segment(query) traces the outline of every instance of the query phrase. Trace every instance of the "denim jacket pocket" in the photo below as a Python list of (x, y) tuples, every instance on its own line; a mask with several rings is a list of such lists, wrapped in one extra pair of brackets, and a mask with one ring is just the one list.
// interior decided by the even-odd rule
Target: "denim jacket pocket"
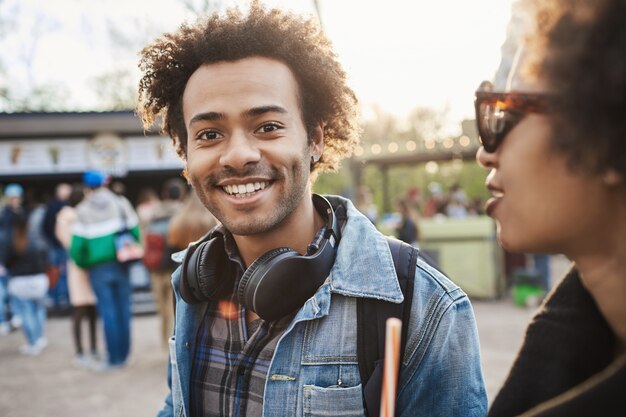
[(179, 373), (178, 372), (178, 367), (176, 351), (176, 343), (175, 336), (172, 336), (168, 341), (169, 352), (171, 371), (171, 388), (172, 402), (175, 416), (183, 416), (182, 407), (183, 403), (182, 400), (182, 396)]
[(304, 417), (329, 417), (333, 416), (350, 417), (364, 417), (363, 398), (361, 384), (353, 387), (342, 387), (336, 386), (324, 388), (311, 385), (305, 385), (304, 390), (303, 413)]

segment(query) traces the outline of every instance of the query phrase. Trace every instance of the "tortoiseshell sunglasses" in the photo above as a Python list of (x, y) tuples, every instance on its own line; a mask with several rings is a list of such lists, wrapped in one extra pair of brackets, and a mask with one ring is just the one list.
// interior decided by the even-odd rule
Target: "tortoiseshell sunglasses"
[(480, 141), (486, 152), (494, 153), (507, 135), (528, 113), (548, 113), (554, 110), (554, 97), (548, 94), (511, 92), (496, 92), (490, 91), (493, 87), (490, 82), (484, 81), (475, 94), (475, 104), (476, 120)]

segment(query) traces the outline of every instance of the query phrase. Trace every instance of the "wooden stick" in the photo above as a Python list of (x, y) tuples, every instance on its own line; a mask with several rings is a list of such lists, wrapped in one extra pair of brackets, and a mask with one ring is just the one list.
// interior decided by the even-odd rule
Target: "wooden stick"
[(381, 399), (380, 417), (394, 417), (399, 366), (401, 360), (400, 355), (401, 330), (402, 324), (401, 320), (394, 318), (389, 318), (386, 322), (385, 346), (383, 375)]

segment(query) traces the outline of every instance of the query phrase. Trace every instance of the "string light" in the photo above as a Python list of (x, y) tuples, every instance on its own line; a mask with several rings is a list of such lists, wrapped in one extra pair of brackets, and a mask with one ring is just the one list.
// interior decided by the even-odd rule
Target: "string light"
[(425, 164), (425, 169), (427, 173), (432, 175), (437, 173), (439, 169), (439, 166), (437, 162), (433, 161), (430, 161)]

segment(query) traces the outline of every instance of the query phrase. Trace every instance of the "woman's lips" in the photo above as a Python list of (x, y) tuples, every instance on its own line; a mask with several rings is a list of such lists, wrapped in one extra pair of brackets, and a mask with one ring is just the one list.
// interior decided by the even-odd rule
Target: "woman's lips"
[(491, 216), (497, 205), (501, 201), (504, 196), (503, 190), (499, 187), (491, 183), (487, 183), (486, 186), (490, 191), (492, 195), (492, 198), (488, 199), (485, 205), (485, 211), (487, 215)]
[(492, 214), (495, 209), (495, 208), (499, 202), (500, 202), (501, 198), (491, 197), (493, 198), (488, 199), (486, 203), (485, 204), (485, 211), (487, 215), (493, 217)]

